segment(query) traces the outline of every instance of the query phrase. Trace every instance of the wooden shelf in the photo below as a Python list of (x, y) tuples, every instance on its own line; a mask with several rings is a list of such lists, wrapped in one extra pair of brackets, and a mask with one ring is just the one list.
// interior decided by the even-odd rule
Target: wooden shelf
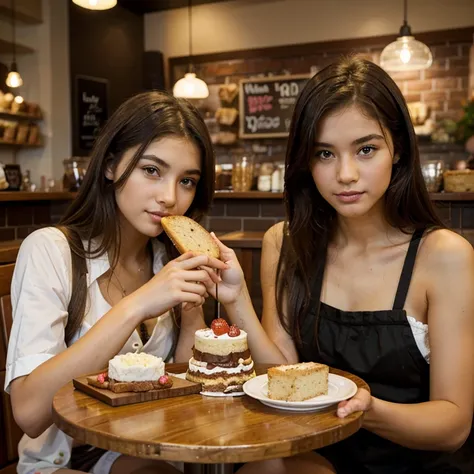
[[(42, 11), (42, 2), (35, 0), (27, 0), (20, 1), (16, 0), (15, 11), (15, 21), (18, 23), (23, 23), (29, 25), (40, 24), (43, 22)], [(0, 0), (0, 17), (10, 24), (12, 16), (11, 2), (6, 0)]]
[(474, 192), (467, 192), (451, 193), (447, 193), (441, 192), (439, 193), (430, 193), (431, 200), (436, 201), (474, 201)]
[(22, 113), (14, 113), (0, 110), (0, 118), (7, 119), (17, 120), (22, 121), (38, 121), (42, 120), (42, 117), (34, 116)]
[(44, 192), (38, 191), (38, 192), (6, 191), (0, 191), (0, 202), (10, 201), (8, 202), (17, 201), (40, 201), (63, 200), (71, 200), (76, 197), (76, 193), (66, 192)]
[(283, 193), (273, 192), (250, 191), (246, 192), (221, 191), (220, 191), (216, 191), (214, 195), (215, 199), (283, 199)]
[[(13, 55), (13, 43), (2, 39), (0, 39), (0, 55)], [(15, 51), (17, 56), (19, 55), (28, 54), (34, 53), (34, 49), (30, 48), (31, 47), (26, 46), (16, 43), (15, 47)], [(10, 58), (7, 62), (7, 65), (9, 66)]]
[(13, 142), (9, 142), (0, 140), (0, 146), (4, 147), (21, 148), (42, 148), (44, 144), (21, 144)]
[(230, 247), (249, 248), (261, 248), (262, 244), (263, 237), (266, 232), (260, 231), (236, 231), (234, 232), (226, 233), (219, 236), (219, 240), (221, 240), (225, 245)]

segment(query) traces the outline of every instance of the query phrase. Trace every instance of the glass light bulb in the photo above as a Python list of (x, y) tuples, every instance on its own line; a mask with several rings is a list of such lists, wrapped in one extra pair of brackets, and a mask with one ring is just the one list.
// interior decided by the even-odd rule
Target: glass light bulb
[(411, 57), (411, 54), (409, 50), (405, 48), (403, 48), (400, 52), (400, 58), (403, 63), (406, 64), (410, 61)]
[(15, 88), (19, 87), (23, 85), (23, 81), (19, 73), (15, 71), (10, 71), (7, 77), (6, 81), (6, 85), (11, 88)]

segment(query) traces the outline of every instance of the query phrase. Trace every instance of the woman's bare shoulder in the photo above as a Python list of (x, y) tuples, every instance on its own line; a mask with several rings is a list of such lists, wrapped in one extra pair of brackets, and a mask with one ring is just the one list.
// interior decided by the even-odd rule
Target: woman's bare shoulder
[(281, 248), (285, 226), (285, 222), (283, 221), (277, 223), (267, 230), (263, 238), (263, 245), (267, 246), (271, 246), (275, 248), (279, 252)]
[(421, 256), (428, 267), (432, 270), (440, 271), (450, 269), (450, 270), (474, 268), (474, 250), (470, 242), (465, 238), (457, 233), (447, 229), (438, 229), (430, 232), (425, 236), (420, 251)]

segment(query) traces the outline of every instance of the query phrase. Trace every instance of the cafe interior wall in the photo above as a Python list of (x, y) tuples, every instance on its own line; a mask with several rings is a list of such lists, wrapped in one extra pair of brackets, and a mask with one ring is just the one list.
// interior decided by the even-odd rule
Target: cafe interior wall
[[(192, 42), (193, 54), (204, 54), (303, 43), (393, 34), (397, 34), (403, 19), (403, 0), (236, 0), (222, 3), (200, 5), (193, 7), (192, 26)], [(408, 19), (414, 33), (474, 26), (474, 0), (408, 0)], [(188, 55), (188, 35), (182, 32), (187, 32), (188, 16), (185, 8), (145, 14), (145, 51), (162, 51), (166, 58)]]
[[(198, 75), (207, 82), (215, 95), (215, 86), (226, 81), (237, 82), (241, 79), (263, 74), (307, 74), (323, 67), (341, 54), (355, 51), (378, 63), (382, 48), (388, 42), (366, 41), (369, 37), (381, 37), (397, 33), (403, 18), (403, 2), (396, 0), (365, 0), (358, 2), (347, 0), (330, 1), (326, 0), (262, 0), (254, 2), (240, 0), (193, 7), (193, 54)], [(461, 103), (469, 97), (469, 52), (474, 49), (472, 32), (474, 25), (474, 2), (470, 0), (409, 0), (409, 21), (415, 33), (440, 32), (430, 36), (435, 46), (431, 45), (434, 58), (433, 66), (427, 71), (404, 72), (392, 74), (408, 102), (421, 102), (429, 107), (430, 117), (436, 122), (446, 118), (458, 120), (462, 114)], [(150, 50), (161, 50), (173, 66), (167, 75), (172, 84), (187, 71), (188, 62), (173, 59), (188, 56), (187, 35), (175, 35), (187, 28), (187, 13), (185, 9), (145, 15), (145, 49)], [(236, 150), (259, 147), (258, 161), (283, 161), (286, 141), (282, 139), (253, 140), (239, 140), (232, 146), (215, 147), (218, 163), (227, 163)], [(422, 159), (443, 159), (449, 167), (457, 160), (466, 158), (461, 146), (446, 148), (435, 146), (422, 149)], [(311, 48), (305, 48), (303, 55), (298, 55), (298, 47), (287, 47), (293, 44), (317, 44), (315, 54), (310, 54)], [(275, 58), (270, 52), (271, 47), (280, 47), (286, 51)], [(467, 33), (452, 36), (449, 31), (464, 29)], [(212, 110), (213, 104), (205, 100), (203, 111)], [(330, 47), (339, 42), (338, 46), (324, 52), (324, 42)], [(245, 53), (252, 49), (259, 51), (255, 53)]]
[[(42, 23), (28, 24), (16, 21), (16, 39), (18, 43), (32, 48), (35, 52), (17, 56), (17, 64), (24, 82), (20, 92), (24, 99), (39, 104), (44, 117), (39, 125), (43, 136), (44, 146), (40, 148), (24, 149), (0, 148), (0, 163), (18, 163), (23, 171), (30, 170), (32, 182), (39, 186), (41, 177), (61, 179), (63, 170), (62, 160), (71, 155), (70, 96), (68, 36), (68, 1), (59, 0), (22, 0), (15, 3), (19, 8), (35, 10), (35, 16), (41, 4)], [(0, 20), (0, 38), (11, 42), (11, 20), (5, 15)], [(11, 62), (11, 55), (0, 55), (0, 62), (9, 66)], [(0, 5), (6, 0), (0, 0)]]

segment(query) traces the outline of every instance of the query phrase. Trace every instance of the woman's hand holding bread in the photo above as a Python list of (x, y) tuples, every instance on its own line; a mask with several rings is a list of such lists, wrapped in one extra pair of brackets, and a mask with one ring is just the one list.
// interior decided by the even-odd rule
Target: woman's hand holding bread
[(221, 260), (205, 255), (197, 255), (191, 251), (186, 253), (168, 263), (147, 283), (128, 297), (133, 300), (133, 304), (140, 312), (143, 319), (155, 317), (164, 313), (179, 304), (184, 303), (184, 309), (189, 309), (203, 304), (207, 295), (207, 287), (215, 285), (219, 278), (214, 269), (223, 270), (228, 267)]

